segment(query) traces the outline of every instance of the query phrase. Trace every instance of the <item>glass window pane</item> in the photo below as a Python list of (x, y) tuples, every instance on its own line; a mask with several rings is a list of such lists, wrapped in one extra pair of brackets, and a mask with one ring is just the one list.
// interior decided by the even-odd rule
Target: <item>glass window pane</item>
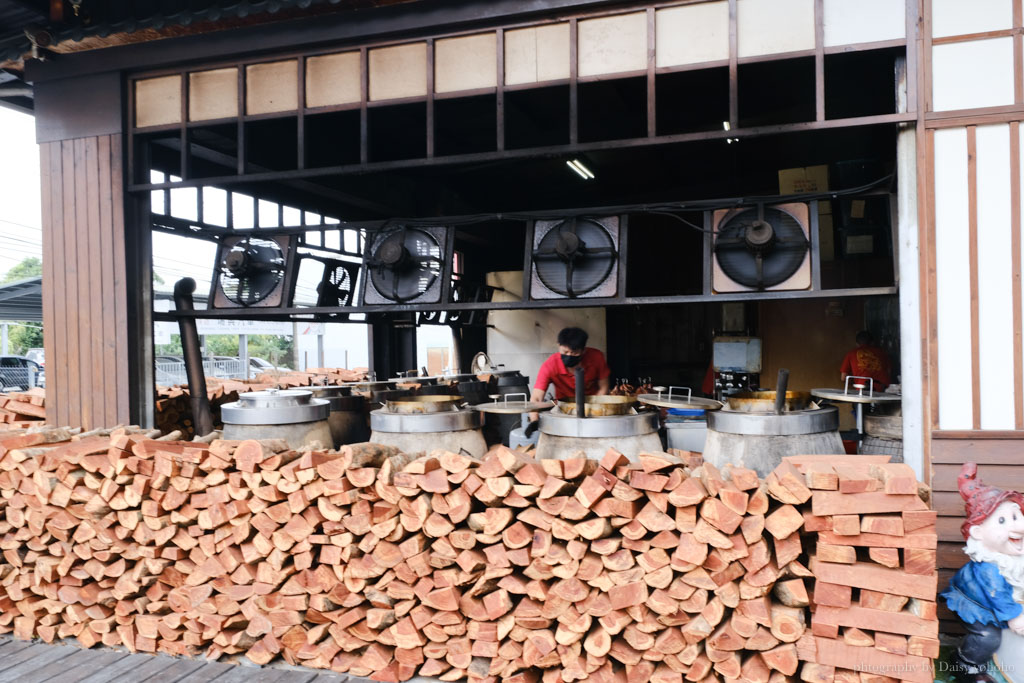
[(223, 189), (212, 187), (203, 187), (203, 221), (208, 224), (225, 227), (227, 227), (227, 192)]
[(232, 193), (232, 203), (233, 225), (234, 229), (250, 229), (254, 227), (254, 202), (252, 197), (244, 194), (236, 193)]
[(166, 210), (165, 203), (165, 192), (162, 190), (151, 191), (151, 212), (158, 214), (165, 214)]
[(321, 222), (321, 216), (318, 214), (310, 212), (305, 212), (305, 225), (319, 225)]
[(198, 192), (196, 188), (175, 188), (170, 191), (171, 197), (171, 215), (177, 218), (192, 221), (198, 221)]
[(299, 226), (301, 223), (301, 211), (297, 208), (285, 206), (283, 209), (283, 225), (289, 227)]
[(259, 210), (258, 223), (259, 227), (264, 228), (270, 228), (279, 227), (279, 204), (260, 199), (258, 203), (258, 212)]

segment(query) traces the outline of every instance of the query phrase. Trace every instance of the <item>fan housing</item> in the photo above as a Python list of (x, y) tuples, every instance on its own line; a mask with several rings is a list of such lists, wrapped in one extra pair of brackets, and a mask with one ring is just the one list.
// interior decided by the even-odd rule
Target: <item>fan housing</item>
[(445, 273), (449, 249), (447, 228), (430, 226), (404, 226), (381, 231), (369, 239), (364, 263), (366, 276), (363, 303), (368, 305), (410, 303), (438, 303), (441, 299), (441, 287)]
[(811, 285), (811, 264), (808, 211), (807, 204), (793, 203), (715, 211), (713, 218), (714, 227), (712, 289), (713, 293), (726, 293), (809, 289)]
[(556, 221), (536, 221), (534, 225), (530, 272), (531, 276), (530, 297), (536, 299), (580, 298), (601, 298), (615, 296), (617, 292), (619, 261), (619, 240), (620, 216), (599, 217), (572, 217)]
[(295, 253), (293, 236), (238, 235), (221, 238), (216, 257), (216, 268), (211, 285), (210, 306), (216, 308), (283, 307), (289, 305), (293, 290)]

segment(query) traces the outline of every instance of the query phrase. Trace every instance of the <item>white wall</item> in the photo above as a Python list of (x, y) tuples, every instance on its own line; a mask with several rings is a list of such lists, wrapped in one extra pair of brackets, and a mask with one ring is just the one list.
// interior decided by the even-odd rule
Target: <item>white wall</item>
[[(362, 323), (325, 323), (324, 348), (324, 367), (345, 367), (352, 368), (369, 366), (368, 327)], [(308, 358), (308, 367), (318, 367), (317, 354), (317, 338), (315, 334), (302, 334), (307, 323), (299, 323), (297, 342), (300, 369), (304, 369)], [(348, 360), (346, 365), (346, 351)]]
[[(587, 331), (590, 337), (587, 345), (606, 352), (607, 344), (605, 308), (574, 308), (567, 309), (504, 310), (490, 311), (488, 318), (487, 343), (487, 351), (493, 363), (505, 365), (507, 369), (516, 369), (529, 378), (531, 387), (535, 380), (540, 366), (546, 358), (557, 351), (557, 333), (565, 327), (577, 326)], [(487, 274), (487, 284), (502, 288), (508, 291), (496, 291), (493, 301), (516, 301), (521, 298), (523, 271), (506, 271)]]

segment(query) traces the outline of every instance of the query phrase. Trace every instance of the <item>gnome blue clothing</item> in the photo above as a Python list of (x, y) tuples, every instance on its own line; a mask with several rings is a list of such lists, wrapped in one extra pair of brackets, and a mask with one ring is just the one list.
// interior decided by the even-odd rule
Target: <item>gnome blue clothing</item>
[(1007, 621), (1021, 615), (1024, 607), (1014, 600), (1013, 590), (994, 563), (971, 561), (959, 570), (951, 580), (948, 589), (941, 594), (950, 610), (956, 613), (961, 620), (969, 624), (990, 624), (997, 625), (1001, 628), (1007, 628)]

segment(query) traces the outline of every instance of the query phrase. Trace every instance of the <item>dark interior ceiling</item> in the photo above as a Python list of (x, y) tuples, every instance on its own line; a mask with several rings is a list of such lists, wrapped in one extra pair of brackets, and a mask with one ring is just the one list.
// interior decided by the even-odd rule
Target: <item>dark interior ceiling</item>
[[(351, 221), (409, 217), (451, 216), (486, 213), (545, 211), (619, 205), (690, 201), (779, 194), (778, 169), (867, 159), (878, 177), (863, 177), (845, 186), (833, 184), (829, 189), (847, 189), (893, 173), (896, 127), (890, 124), (750, 137), (731, 143), (721, 139), (587, 152), (581, 155), (555, 155), (538, 158), (498, 160), (476, 163), (426, 165), (411, 162), (406, 169), (321, 176), (298, 181), (234, 182), (224, 187)], [(158, 146), (154, 167), (177, 175), (178, 146), (176, 136)], [(596, 174), (593, 180), (583, 180), (565, 165), (569, 158), (579, 158)], [(223, 175), (226, 168), (192, 160), (197, 177)]]

